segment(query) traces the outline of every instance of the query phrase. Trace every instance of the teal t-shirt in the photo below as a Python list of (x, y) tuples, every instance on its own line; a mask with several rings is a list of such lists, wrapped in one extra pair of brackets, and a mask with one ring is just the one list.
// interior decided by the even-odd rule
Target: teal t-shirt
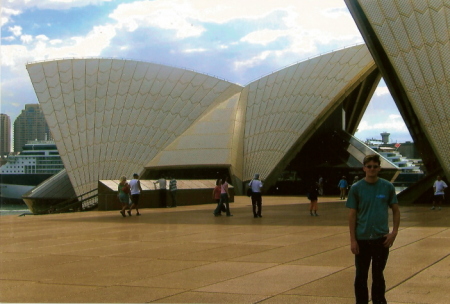
[(385, 179), (379, 178), (377, 182), (372, 184), (367, 182), (363, 179), (352, 186), (349, 192), (346, 207), (357, 210), (356, 229), (356, 236), (357, 240), (363, 240), (378, 239), (389, 233), (389, 225), (388, 221), (389, 217), (389, 207), (394, 204), (398, 204), (394, 186)]

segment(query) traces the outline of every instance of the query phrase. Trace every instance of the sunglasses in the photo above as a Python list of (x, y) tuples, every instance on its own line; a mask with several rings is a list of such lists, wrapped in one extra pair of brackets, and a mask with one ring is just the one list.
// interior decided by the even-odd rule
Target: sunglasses
[(371, 168), (376, 169), (380, 168), (380, 166), (378, 165), (366, 165), (365, 167), (369, 169), (373, 169)]

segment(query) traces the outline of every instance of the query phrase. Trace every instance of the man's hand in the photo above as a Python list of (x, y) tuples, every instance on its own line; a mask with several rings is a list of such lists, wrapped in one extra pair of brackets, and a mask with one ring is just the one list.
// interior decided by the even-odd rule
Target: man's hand
[(356, 240), (352, 240), (351, 243), (351, 250), (353, 254), (358, 255), (359, 253), (359, 246)]
[(388, 248), (392, 247), (393, 244), (396, 238), (397, 234), (397, 232), (394, 232), (387, 234), (383, 237), (386, 237), (386, 239), (383, 244), (384, 246), (384, 247)]

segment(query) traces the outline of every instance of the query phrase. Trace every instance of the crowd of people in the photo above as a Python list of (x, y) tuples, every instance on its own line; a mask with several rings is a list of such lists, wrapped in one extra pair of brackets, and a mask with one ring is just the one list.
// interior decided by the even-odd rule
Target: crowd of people
[[(355, 266), (354, 292), (357, 303), (369, 303), (368, 280), (369, 269), (372, 268), (372, 277), (371, 298), (374, 303), (387, 303), (385, 298), (386, 286), (383, 272), (389, 256), (389, 249), (394, 243), (398, 233), (400, 222), (400, 213), (395, 189), (392, 183), (378, 176), (381, 169), (381, 163), (379, 155), (375, 154), (366, 156), (363, 161), (363, 170), (365, 175), (361, 180), (356, 175), (350, 186), (345, 176), (342, 176), (337, 186), (340, 192), (340, 200), (346, 200), (345, 206), (349, 209), (348, 221), (350, 240), (350, 250), (354, 254)], [(140, 194), (142, 190), (138, 174), (133, 174), (133, 178), (128, 184), (126, 176), (121, 176), (118, 185), (118, 198), (122, 206), (120, 212), (123, 217), (132, 215), (132, 210), (136, 209), (136, 216), (140, 215), (138, 207)], [(213, 212), (214, 216), (221, 216), (223, 212), (229, 217), (233, 216), (230, 210), (229, 176), (225, 176), (216, 180), (212, 195), (212, 199), (218, 204)], [(252, 180), (247, 184), (248, 188), (247, 195), (251, 198), (253, 218), (262, 218), (262, 194), (263, 184), (259, 174), (255, 174)], [(318, 216), (318, 197), (324, 194), (324, 178), (319, 175), (319, 180), (309, 188), (307, 196), (310, 201), (309, 210), (311, 216)], [(441, 210), (445, 191), (448, 187), (440, 175), (433, 185), (434, 194), (432, 210)], [(162, 206), (166, 207), (166, 179), (163, 177), (153, 183), (159, 192)], [(170, 178), (169, 189), (172, 200), (171, 208), (177, 206), (176, 198), (177, 182), (174, 178)], [(390, 232), (388, 209), (392, 211), (393, 226)]]

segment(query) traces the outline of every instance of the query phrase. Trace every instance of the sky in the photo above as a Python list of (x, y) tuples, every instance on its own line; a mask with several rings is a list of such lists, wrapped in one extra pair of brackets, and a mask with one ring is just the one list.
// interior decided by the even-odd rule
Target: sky
[[(1, 19), (1, 105), (0, 112), (10, 115), (12, 124), (26, 104), (38, 102), (25, 66), (29, 62), (67, 58), (94, 57), (128, 59), (150, 62), (188, 69), (220, 78), (237, 84), (244, 85), (280, 69), (316, 56), (364, 42), (343, 0), (184, 0), (158, 0), (148, 1), (126, 0), (2, 0)], [(362, 119), (355, 136), (364, 141), (369, 138), (381, 139), (380, 133), (389, 131), (391, 142), (403, 142), (412, 140), (386, 85), (382, 79)]]

